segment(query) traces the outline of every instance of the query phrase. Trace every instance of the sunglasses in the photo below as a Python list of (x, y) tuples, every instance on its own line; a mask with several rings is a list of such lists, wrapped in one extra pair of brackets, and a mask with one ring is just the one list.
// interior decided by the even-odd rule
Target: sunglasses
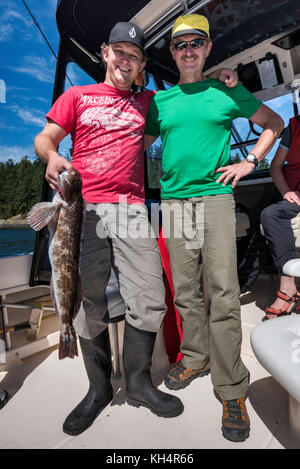
[(180, 51), (184, 50), (188, 47), (188, 43), (190, 45), (192, 49), (196, 49), (202, 47), (203, 47), (204, 44), (206, 40), (201, 38), (197, 38), (190, 41), (185, 41), (173, 43), (174, 47), (176, 51)]

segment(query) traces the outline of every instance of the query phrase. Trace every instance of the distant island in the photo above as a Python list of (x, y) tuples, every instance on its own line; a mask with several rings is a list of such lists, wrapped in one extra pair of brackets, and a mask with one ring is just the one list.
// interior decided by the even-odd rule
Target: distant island
[(18, 163), (9, 158), (5, 163), (0, 162), (0, 228), (29, 228), (26, 218), (27, 214), (36, 203), (40, 202), (42, 183), (44, 176), (44, 165), (37, 157), (33, 162), (25, 155)]
[(12, 217), (8, 219), (0, 219), (0, 229), (5, 228), (17, 229), (32, 228), (28, 225), (26, 215), (17, 215), (14, 217)]

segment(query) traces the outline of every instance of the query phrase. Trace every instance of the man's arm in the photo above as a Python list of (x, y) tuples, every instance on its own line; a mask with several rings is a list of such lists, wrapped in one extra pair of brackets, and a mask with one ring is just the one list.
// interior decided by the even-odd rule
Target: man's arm
[(277, 151), (272, 161), (270, 168), (270, 172), (275, 185), (281, 194), (283, 199), (287, 200), (292, 203), (297, 203), (295, 204), (300, 205), (300, 193), (297, 191), (293, 191), (292, 192), (285, 179), (282, 167), (286, 159), (288, 152), (289, 151), (281, 147), (278, 147)]
[[(259, 125), (263, 130), (256, 144), (251, 151), (251, 155), (253, 153), (260, 162), (264, 157), (272, 148), (276, 140), (280, 135), (284, 127), (284, 123), (280, 116), (268, 107), (262, 104), (252, 117), (249, 119), (253, 122)], [(244, 159), (242, 162), (216, 169), (216, 173), (223, 173), (216, 181), (225, 185), (232, 179), (232, 188), (234, 188), (240, 179), (250, 173), (255, 167), (254, 163), (251, 163)]]
[(72, 165), (63, 157), (56, 152), (59, 144), (67, 134), (64, 129), (54, 122), (52, 121), (48, 121), (41, 133), (36, 136), (34, 143), (35, 152), (43, 162), (47, 164), (47, 167), (45, 177), (52, 189), (57, 189), (57, 178), (60, 173), (65, 170), (72, 171)]
[(234, 70), (228, 69), (224, 69), (220, 68), (222, 69), (218, 69), (207, 76), (207, 78), (212, 78), (220, 81), (225, 83), (227, 87), (232, 88), (236, 87), (238, 83), (238, 74)]

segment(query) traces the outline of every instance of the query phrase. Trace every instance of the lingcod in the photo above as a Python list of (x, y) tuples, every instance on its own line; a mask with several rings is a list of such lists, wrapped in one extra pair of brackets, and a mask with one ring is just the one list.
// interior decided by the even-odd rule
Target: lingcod
[(73, 358), (78, 355), (76, 335), (73, 325), (73, 321), (79, 310), (82, 297), (80, 275), (80, 261), (82, 238), (83, 222), (85, 214), (85, 203), (82, 197), (81, 190), (82, 185), (80, 174), (76, 169), (71, 171), (63, 171), (58, 177), (58, 185), (59, 189), (51, 202), (45, 202), (37, 203), (30, 211), (27, 218), (30, 226), (37, 231), (48, 225), (49, 233), (49, 258), (52, 272), (51, 279), (51, 296), (57, 314), (61, 321), (59, 352), (59, 360), (68, 357)]

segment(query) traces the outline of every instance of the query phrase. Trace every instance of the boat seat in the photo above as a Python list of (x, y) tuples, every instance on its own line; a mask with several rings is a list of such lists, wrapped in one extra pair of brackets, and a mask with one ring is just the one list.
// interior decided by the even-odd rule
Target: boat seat
[(236, 238), (240, 238), (247, 235), (247, 231), (250, 227), (250, 221), (248, 215), (245, 213), (240, 211), (236, 211), (235, 213), (236, 217)]
[(293, 230), (295, 241), (296, 248), (300, 248), (300, 211), (295, 218), (291, 219), (291, 225)]
[[(13, 332), (27, 328), (27, 333), (26, 338), (28, 342), (33, 342), (37, 341), (39, 332), (42, 322), (52, 319), (57, 317), (50, 293), (42, 296), (32, 298), (16, 302), (12, 302), (8, 300), (3, 301), (1, 306), (8, 308), (27, 309), (31, 309), (29, 320), (24, 323), (19, 323), (5, 328), (5, 332)], [(125, 317), (125, 307), (123, 299), (120, 294), (117, 279), (112, 269), (110, 279), (106, 291), (108, 312), (109, 314), (109, 327), (113, 366), (114, 377), (120, 376), (120, 356), (118, 332), (118, 323), (122, 321)], [(45, 309), (53, 313), (44, 316)], [(4, 332), (0, 327), (0, 333)]]
[[(251, 342), (252, 348), (257, 358), (262, 365), (281, 385), (289, 394), (289, 416), (291, 429), (296, 436), (300, 438), (300, 375), (299, 371), (300, 361), (300, 314), (293, 314), (289, 316), (276, 318), (263, 322), (252, 331), (251, 338)], [(294, 276), (300, 276), (300, 259), (294, 259), (287, 262), (283, 268), (284, 273)]]

